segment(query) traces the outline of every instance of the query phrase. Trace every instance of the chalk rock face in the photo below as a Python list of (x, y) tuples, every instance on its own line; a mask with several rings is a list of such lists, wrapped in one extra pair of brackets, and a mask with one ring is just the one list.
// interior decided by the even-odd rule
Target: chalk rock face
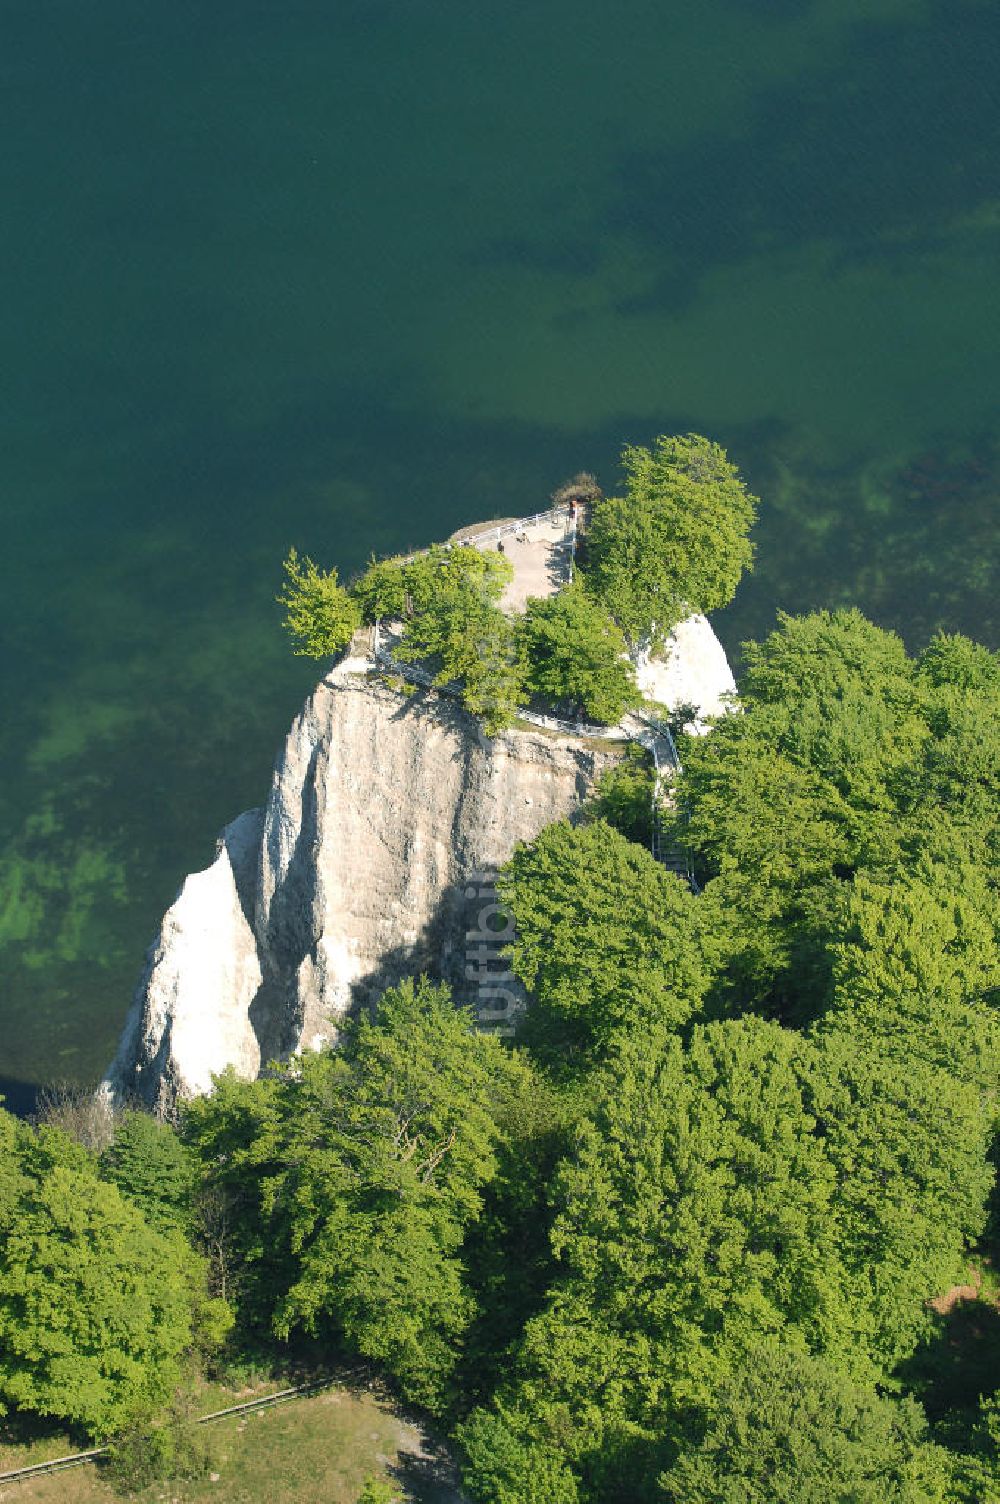
[(105, 1088), (117, 1099), (135, 1095), (152, 1106), (168, 1111), (179, 1092), (194, 1094), (210, 1090), (212, 1075), (231, 1063), (243, 1074), (253, 1077), (260, 1067), (260, 1048), (248, 1015), (262, 979), (252, 920), (264, 811), (256, 810), (243, 814), (223, 830), (212, 866), (188, 877), (164, 918), (158, 938), (151, 948)]
[[(483, 979), (484, 933), (496, 921), (490, 878), (520, 840), (532, 840), (547, 824), (578, 812), (600, 774), (622, 754), (622, 745), (531, 728), (512, 730), (490, 739), (456, 701), (429, 689), (403, 693), (372, 673), (369, 661), (349, 657), (321, 682), (296, 719), (276, 763), (267, 808), (243, 814), (222, 833), (213, 865), (186, 879), (153, 945), (103, 1091), (114, 1101), (134, 1095), (166, 1115), (180, 1098), (210, 1090), (211, 1076), (229, 1065), (252, 1078), (266, 1062), (330, 1040), (345, 1012), (411, 975), (424, 971), (451, 984), (457, 1000), (473, 1004), (484, 1020), (518, 1001), (518, 986), (507, 976), (494, 1003), (490, 991), (506, 967), (496, 941)], [(678, 627), (668, 659), (639, 665), (645, 694), (670, 704), (694, 703), (700, 717), (717, 713), (733, 683), (723, 651), (704, 617)]]
[(458, 703), (428, 690), (405, 695), (359, 672), (357, 660), (342, 664), (319, 685), (297, 718), (277, 762), (267, 808), (240, 816), (222, 835), (215, 864), (186, 880), (152, 949), (104, 1092), (117, 1100), (131, 1093), (168, 1114), (179, 1097), (209, 1090), (211, 1074), (230, 1064), (249, 1078), (267, 1061), (328, 1040), (348, 1008), (423, 970), (452, 983), (457, 998), (477, 1004), (480, 981), (465, 974), (478, 960), (467, 939), (490, 902), (488, 875), (509, 856), (516, 841), (533, 838), (546, 824), (577, 811), (602, 770), (621, 754), (621, 743), (602, 746), (536, 731), (510, 731), (490, 740)]
[(723, 714), (728, 702), (725, 697), (736, 693), (736, 684), (724, 650), (707, 619), (702, 615), (693, 615), (677, 625), (671, 633), (663, 652), (653, 657), (640, 653), (636, 663), (637, 682), (644, 696), (675, 709), (684, 706), (694, 707), (695, 715), (688, 728), (703, 732), (707, 719)]

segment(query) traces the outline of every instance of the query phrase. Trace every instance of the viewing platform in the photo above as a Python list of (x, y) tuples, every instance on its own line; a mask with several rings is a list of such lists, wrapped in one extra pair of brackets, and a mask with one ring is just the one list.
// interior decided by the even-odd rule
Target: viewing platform
[(499, 601), (500, 608), (509, 613), (523, 612), (529, 598), (546, 598), (555, 594), (572, 580), (576, 535), (576, 522), (566, 507), (559, 507), (527, 518), (505, 520), (458, 530), (447, 541), (452, 545), (474, 547), (485, 552), (502, 551), (512, 566), (515, 573)]

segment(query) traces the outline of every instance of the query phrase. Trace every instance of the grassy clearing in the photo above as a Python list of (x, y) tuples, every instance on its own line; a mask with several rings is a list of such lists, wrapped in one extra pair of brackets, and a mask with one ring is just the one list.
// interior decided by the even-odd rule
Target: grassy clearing
[[(211, 1448), (211, 1474), (199, 1480), (161, 1482), (130, 1493), (114, 1485), (103, 1467), (94, 1464), (26, 1483), (0, 1485), (1, 1504), (122, 1504), (123, 1499), (136, 1504), (256, 1504), (276, 1498), (284, 1504), (355, 1504), (366, 1478), (372, 1474), (397, 1480), (401, 1498), (427, 1504), (459, 1504), (459, 1498), (440, 1463), (431, 1458), (420, 1429), (394, 1411), (386, 1398), (371, 1390), (333, 1387), (316, 1395), (243, 1416), (230, 1417), (202, 1428)], [(52, 1429), (22, 1445), (0, 1442), (0, 1472), (81, 1450), (79, 1441)], [(255, 1390), (232, 1391), (216, 1385), (198, 1391), (198, 1409), (201, 1414), (282, 1388), (270, 1383)]]

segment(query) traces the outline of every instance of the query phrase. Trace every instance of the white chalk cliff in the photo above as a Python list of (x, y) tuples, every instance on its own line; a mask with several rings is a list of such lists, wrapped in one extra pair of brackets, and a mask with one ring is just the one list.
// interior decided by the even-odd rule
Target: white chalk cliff
[(693, 614), (673, 628), (663, 652), (655, 655), (639, 654), (636, 664), (636, 678), (644, 697), (672, 708), (691, 707), (695, 713), (687, 725), (687, 730), (704, 731), (709, 719), (724, 714), (736, 692), (735, 681), (724, 650), (706, 617)]
[[(466, 952), (484, 902), (476, 876), (505, 862), (517, 841), (533, 838), (547, 823), (576, 812), (622, 745), (520, 728), (489, 738), (456, 701), (428, 689), (404, 694), (351, 658), (341, 663), (320, 683), (295, 721), (278, 759), (266, 808), (243, 814), (223, 830), (212, 866), (186, 879), (150, 951), (104, 1090), (115, 1099), (133, 1095), (168, 1114), (178, 1098), (210, 1090), (212, 1075), (231, 1065), (243, 1076), (254, 1077), (264, 1063), (329, 1039), (343, 1013), (407, 976), (424, 970), (451, 983), (457, 997), (472, 1000)], [(704, 715), (715, 714), (733, 683), (729, 666), (710, 626), (702, 617), (677, 629), (668, 663), (640, 669), (645, 692), (664, 703), (694, 703)]]

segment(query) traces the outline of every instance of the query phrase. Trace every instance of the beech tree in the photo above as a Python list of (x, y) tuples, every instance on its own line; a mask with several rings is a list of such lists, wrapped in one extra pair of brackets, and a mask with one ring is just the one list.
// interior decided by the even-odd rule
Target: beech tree
[(240, 1188), (254, 1232), (243, 1247), (246, 1261), (264, 1266), (272, 1330), (283, 1338), (296, 1329), (336, 1337), (356, 1351), (385, 1364), (409, 1398), (439, 1412), (448, 1402), (449, 1382), (475, 1309), (460, 1255), (467, 1225), (480, 1213), (482, 1188), (496, 1172), (496, 1149), (505, 1098), (512, 1091), (520, 1068), (495, 1037), (474, 1032), (469, 1016), (454, 1006), (447, 989), (420, 979), (385, 993), (374, 1021), (362, 1018), (349, 1027), (341, 1048), (304, 1055), (271, 1082), (245, 1084), (223, 1079), (211, 1097), (188, 1104), (185, 1132), (201, 1154), (209, 1179)]
[[(684, 738), (677, 804), (686, 845), (694, 852), (697, 869), (744, 938), (730, 965), (734, 1005), (770, 1008), (789, 1021), (809, 1021), (828, 1005), (831, 989), (829, 944), (851, 884), (862, 872), (881, 882), (897, 871), (915, 872), (923, 862), (948, 866), (957, 880), (972, 867), (994, 882), (1000, 872), (1000, 702), (989, 669), (967, 643), (939, 643), (925, 667), (908, 659), (901, 641), (851, 611), (786, 618), (763, 643), (746, 645), (740, 714), (723, 717), (707, 738)], [(960, 663), (959, 685), (949, 681), (948, 663)]]
[(655, 771), (650, 753), (636, 743), (630, 742), (625, 747), (621, 760), (602, 774), (597, 783), (587, 816), (603, 820), (638, 845), (649, 849), (652, 835), (652, 805)]
[(277, 599), (286, 609), (284, 624), (292, 639), (295, 655), (321, 658), (336, 654), (346, 647), (361, 621), (360, 610), (348, 591), (339, 584), (336, 568), (324, 573), (308, 556), (300, 560), (295, 548), (291, 548), (283, 566), (287, 579)]
[(501, 1408), (499, 1412), (476, 1411), (457, 1431), (463, 1457), (462, 1480), (480, 1504), (577, 1504), (579, 1493), (572, 1471), (553, 1445), (526, 1438), (506, 1418)]
[(945, 1070), (950, 1076), (992, 1092), (1000, 1070), (1000, 1020), (995, 1010), (975, 996), (995, 984), (1000, 976), (995, 891), (974, 864), (923, 861), (912, 870), (902, 868), (877, 877), (861, 873), (853, 883), (831, 932), (832, 1002), (821, 1027), (846, 1031), (907, 1071), (916, 1060)]
[(685, 883), (659, 865), (649, 853), (600, 820), (580, 828), (563, 821), (547, 826), (533, 842), (519, 845), (502, 872), (497, 888), (512, 910), (517, 930), (512, 953), (513, 968), (535, 999), (524, 1023), (525, 1039), (547, 1059), (566, 1065), (588, 1063), (605, 1051), (617, 1030), (662, 1022), (677, 1028), (698, 1008), (711, 979), (697, 903)]
[(745, 1364), (721, 1376), (698, 1443), (686, 1449), (661, 1480), (662, 1497), (671, 1504), (830, 1504), (831, 1499), (853, 1504), (955, 1504), (953, 1459), (928, 1439), (926, 1419), (915, 1401), (886, 1399), (856, 1383), (827, 1363), (772, 1344), (760, 1344), (752, 1349)]
[(577, 583), (546, 599), (530, 599), (517, 627), (526, 661), (526, 680), (528, 687), (556, 705), (600, 723), (616, 723), (627, 708), (641, 700), (632, 666), (627, 657), (624, 636), (605, 608), (587, 594), (581, 584)]
[(514, 572), (510, 561), (500, 554), (467, 546), (435, 545), (412, 558), (371, 559), (365, 571), (351, 586), (350, 593), (367, 623), (380, 618), (400, 620), (410, 614), (417, 614), (435, 606), (441, 599), (467, 595), (485, 604), (495, 605)]
[(786, 1333), (792, 1344), (845, 1354), (852, 1330), (844, 1299), (847, 1286), (831, 1210), (836, 1178), (808, 1109), (802, 1066), (810, 1048), (799, 1036), (760, 1019), (695, 1028), (689, 1048), (660, 1024), (622, 1035), (606, 1068), (590, 1086), (597, 1103), (577, 1128), (575, 1148), (553, 1178), (552, 1197), (557, 1212), (551, 1236), (558, 1269), (543, 1310), (529, 1322), (494, 1411), (523, 1445), (554, 1447), (571, 1469), (584, 1499), (656, 1500), (658, 1475), (676, 1452), (692, 1412), (709, 1404), (722, 1375), (739, 1366), (760, 1333)]
[(496, 605), (513, 575), (513, 566), (506, 556), (492, 550), (480, 549), (469, 545), (459, 546), (434, 545), (405, 564), (406, 584), (415, 612), (419, 613), (443, 598), (453, 598), (457, 595), (471, 596), (486, 604)]
[(53, 1129), (37, 1135), (4, 1112), (0, 1112), (0, 1387), (0, 1404), (76, 1422), (93, 1437), (103, 1437), (164, 1404), (180, 1381), (192, 1349), (220, 1341), (231, 1320), (225, 1304), (207, 1298), (204, 1267), (177, 1231), (155, 1231), (114, 1186), (98, 1180), (90, 1158)]
[(405, 615), (408, 597), (407, 578), (407, 565), (401, 560), (394, 559), (378, 560), (372, 558), (363, 575), (352, 584), (350, 593), (357, 604), (365, 621), (371, 623), (381, 619), (402, 619)]
[(714, 610), (730, 601), (743, 573), (752, 564), (753, 548), (748, 536), (756, 515), (756, 502), (721, 446), (699, 435), (657, 436), (652, 447), (626, 446), (621, 457), (626, 480), (626, 496), (595, 501), (586, 540), (585, 567), (587, 582), (633, 643), (647, 638), (661, 645), (672, 627), (688, 613)]
[(695, 854), (695, 867), (705, 887), (704, 897), (724, 920), (732, 940), (726, 966), (728, 989), (727, 1008), (758, 1008), (795, 1022), (826, 1001), (829, 932), (840, 903), (843, 881), (853, 871), (849, 813), (839, 792), (811, 768), (800, 766), (761, 735), (752, 711), (725, 719), (707, 738), (686, 738), (681, 750), (683, 766), (672, 811), (663, 812), (667, 833)]
[(129, 1110), (115, 1124), (113, 1141), (102, 1153), (99, 1160), (99, 1173), (103, 1179), (117, 1186), (124, 1198), (138, 1207), (151, 1225), (160, 1229), (173, 1228), (186, 1232), (190, 1229), (198, 1172), (197, 1162), (173, 1128), (155, 1119), (148, 1113)]
[(440, 685), (459, 684), (464, 707), (481, 718), (490, 735), (508, 727), (526, 699), (523, 662), (512, 622), (498, 609), (471, 591), (457, 590), (435, 597), (409, 624), (402, 643), (396, 648), (396, 656), (403, 661), (429, 661), (435, 669), (434, 682)]
[[(778, 1341), (790, 1352), (823, 1358), (858, 1386), (885, 1382), (931, 1328), (927, 1301), (960, 1278), (971, 1246), (982, 1232), (993, 1173), (987, 1157), (993, 1125), (992, 1103), (978, 1090), (918, 1061), (906, 1071), (832, 1030), (813, 1040), (758, 1017), (695, 1026), (687, 1045), (660, 1025), (619, 1035), (607, 1064), (588, 1085), (596, 1104), (576, 1127), (574, 1147), (552, 1178), (554, 1276), (543, 1310), (528, 1321), (516, 1360), (490, 1414), (515, 1438), (510, 1448), (554, 1448), (570, 1468), (584, 1499), (653, 1499), (658, 1472), (689, 1442), (698, 1415), (711, 1415), (717, 1394), (753, 1366), (761, 1342)], [(804, 1453), (819, 1445), (805, 1430)]]
[(995, 1123), (994, 1096), (920, 1059), (919, 1048), (904, 1062), (869, 1046), (849, 1029), (829, 1028), (818, 1031), (803, 1080), (806, 1105), (820, 1127), (825, 1154), (837, 1177), (830, 1212), (846, 1280), (844, 1320), (853, 1331), (854, 1370), (876, 1381), (885, 1378), (930, 1331), (932, 1319), (927, 1302), (964, 1278), (969, 1252), (984, 1231), (994, 1172), (988, 1157)]
[(506, 558), (469, 547), (447, 549), (437, 546), (405, 566), (408, 596), (414, 613), (395, 652), (400, 661), (428, 663), (437, 685), (459, 685), (464, 706), (479, 718), (491, 735), (510, 725), (526, 696), (523, 688), (524, 664), (512, 622), (496, 605), (513, 569)]

